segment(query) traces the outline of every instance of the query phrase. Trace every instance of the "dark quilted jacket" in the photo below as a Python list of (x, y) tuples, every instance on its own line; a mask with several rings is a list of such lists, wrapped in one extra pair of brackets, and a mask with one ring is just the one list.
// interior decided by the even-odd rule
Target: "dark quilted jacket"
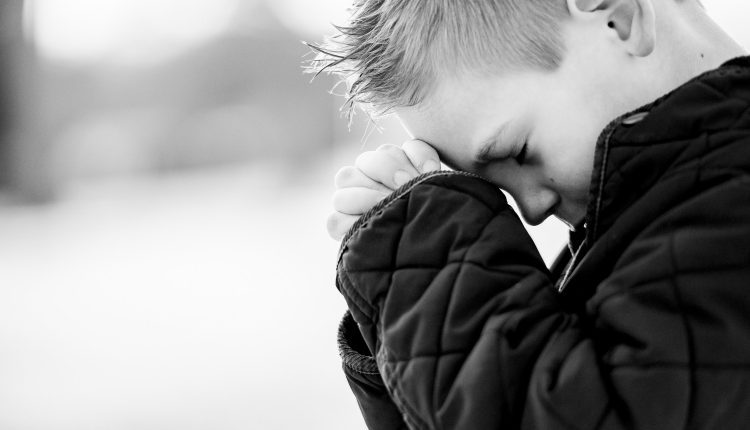
[(339, 343), (347, 377), (370, 429), (718, 429), (750, 429), (750, 59), (736, 59), (691, 81), (657, 101), (612, 122), (598, 140), (586, 224), (572, 240), (570, 248), (551, 269), (547, 269), (521, 223), (496, 187), (473, 175), (454, 172), (429, 173), (404, 186), (359, 220), (342, 243), (336, 282), (350, 309), (340, 326)]

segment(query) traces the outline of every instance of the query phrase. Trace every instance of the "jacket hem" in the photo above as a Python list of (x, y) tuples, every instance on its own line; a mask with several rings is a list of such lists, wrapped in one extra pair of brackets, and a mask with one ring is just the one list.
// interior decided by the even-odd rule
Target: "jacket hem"
[(362, 337), (356, 322), (349, 311), (347, 311), (339, 324), (337, 339), (339, 353), (344, 365), (353, 371), (364, 374), (380, 374), (375, 358), (372, 356), (365, 355), (355, 349), (352, 345), (356, 343), (364, 344), (364, 340), (360, 338)]

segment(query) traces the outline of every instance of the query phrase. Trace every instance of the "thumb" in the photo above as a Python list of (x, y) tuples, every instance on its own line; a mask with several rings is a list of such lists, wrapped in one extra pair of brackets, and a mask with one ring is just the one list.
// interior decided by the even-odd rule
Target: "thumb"
[(414, 167), (421, 173), (437, 170), (441, 170), (440, 158), (437, 152), (433, 147), (422, 141), (418, 140), (411, 140), (406, 142), (402, 145), (402, 149)]

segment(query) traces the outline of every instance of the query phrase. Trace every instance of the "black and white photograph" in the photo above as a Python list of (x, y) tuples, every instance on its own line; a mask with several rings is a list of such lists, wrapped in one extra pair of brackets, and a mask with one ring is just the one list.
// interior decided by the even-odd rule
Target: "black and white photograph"
[(738, 430), (750, 428), (750, 6), (745, 1), (705, 0), (1, 0), (0, 19), (0, 430)]

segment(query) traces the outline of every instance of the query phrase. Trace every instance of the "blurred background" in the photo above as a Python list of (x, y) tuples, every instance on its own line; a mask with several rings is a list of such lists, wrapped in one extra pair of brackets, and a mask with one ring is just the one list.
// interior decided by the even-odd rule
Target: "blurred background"
[[(382, 121), (383, 131), (371, 133), (362, 114), (349, 132), (338, 110), (344, 100), (327, 94), (335, 81), (324, 76), (311, 83), (299, 66), (307, 50), (301, 40), (318, 41), (331, 31), (330, 22), (344, 22), (348, 0), (2, 0), (0, 8), (0, 282), (0, 429), (48, 430), (77, 429), (360, 429), (365, 428), (342, 374), (335, 344), (336, 327), (346, 306), (333, 285), (337, 243), (327, 237), (324, 226), (336, 171), (363, 151), (388, 143), (401, 143), (406, 137), (392, 118)], [(750, 46), (750, 28), (745, 24), (748, 6), (716, 0), (703, 0), (709, 10), (744, 46)], [(551, 221), (530, 230), (547, 262), (562, 248), (567, 236), (561, 224)]]

